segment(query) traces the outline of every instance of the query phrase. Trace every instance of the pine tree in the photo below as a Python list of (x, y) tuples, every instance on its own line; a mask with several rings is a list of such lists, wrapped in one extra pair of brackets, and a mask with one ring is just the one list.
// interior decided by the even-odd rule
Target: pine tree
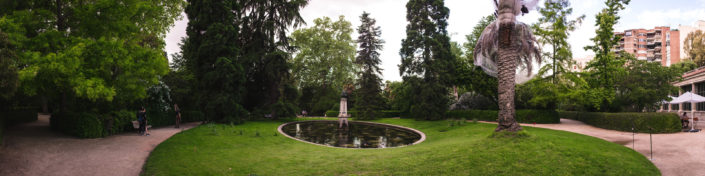
[(446, 28), (448, 24), (449, 9), (445, 7), (443, 0), (410, 0), (407, 4), (407, 20), (409, 23), (406, 28), (406, 38), (402, 40), (402, 46), (400, 50), (401, 59), (400, 72), (405, 82), (407, 81), (415, 89), (409, 92), (414, 94), (410, 110), (410, 114), (417, 119), (435, 120), (442, 119), (446, 111), (450, 101), (449, 100), (448, 88), (453, 81), (454, 65), (455, 59), (450, 50), (450, 40), (448, 36)]
[(378, 65), (381, 63), (379, 50), (382, 50), (384, 41), (380, 38), (381, 34), (381, 30), (379, 26), (376, 26), (376, 20), (369, 17), (369, 13), (363, 12), (362, 16), (360, 16), (361, 24), (358, 28), (359, 37), (357, 41), (359, 44), (358, 56), (356, 58), (355, 63), (360, 65), (362, 71), (358, 73), (358, 78), (357, 83), (360, 87), (356, 93), (358, 100), (356, 101), (358, 113), (358, 119), (373, 119), (380, 114), (378, 114), (384, 103), (381, 94), (381, 84), (382, 84), (379, 74), (382, 72)]
[(189, 22), (187, 29), (187, 37), (182, 47), (183, 56), (187, 63), (190, 70), (194, 73), (197, 83), (199, 102), (208, 120), (223, 122), (241, 122), (245, 114), (245, 110), (240, 104), (243, 98), (245, 82), (245, 72), (238, 56), (240, 49), (237, 44), (239, 26), (235, 24), (241, 19), (236, 18), (241, 11), (238, 4), (231, 0), (222, 1), (190, 1), (185, 11), (188, 16)]

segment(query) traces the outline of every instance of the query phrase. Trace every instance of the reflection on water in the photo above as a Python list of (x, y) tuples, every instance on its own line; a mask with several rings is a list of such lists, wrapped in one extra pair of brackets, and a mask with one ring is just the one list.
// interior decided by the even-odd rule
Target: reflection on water
[(409, 130), (395, 127), (355, 122), (350, 122), (349, 127), (338, 128), (337, 121), (308, 121), (304, 122), (299, 122), (287, 125), (282, 127), (282, 131), (288, 135), (296, 138), (315, 143), (331, 146), (349, 148), (381, 148), (402, 146), (412, 144), (422, 137), (418, 134)]

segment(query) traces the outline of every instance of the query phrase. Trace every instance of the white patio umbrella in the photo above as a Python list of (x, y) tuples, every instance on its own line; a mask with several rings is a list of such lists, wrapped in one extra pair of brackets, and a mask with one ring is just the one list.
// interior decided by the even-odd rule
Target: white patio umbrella
[[(696, 103), (705, 102), (705, 97), (689, 92), (686, 92), (673, 100), (670, 102), (671, 104), (688, 103)], [(691, 125), (691, 130), (694, 130), (695, 123), (694, 122), (694, 107), (691, 107)]]

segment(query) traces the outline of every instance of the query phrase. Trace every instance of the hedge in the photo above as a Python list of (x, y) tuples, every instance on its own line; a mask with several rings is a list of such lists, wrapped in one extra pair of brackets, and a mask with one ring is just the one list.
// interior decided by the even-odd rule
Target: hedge
[(97, 114), (85, 112), (78, 113), (68, 112), (53, 113), (50, 119), (51, 128), (54, 130), (60, 131), (66, 134), (78, 137), (85, 138), (97, 138), (106, 136), (105, 129), (103, 123)]
[[(328, 110), (327, 112), (326, 110), (325, 116), (328, 117), (338, 117), (339, 111)], [(351, 118), (353, 118), (357, 115), (357, 111), (348, 111), (348, 115), (349, 114)]]
[(182, 123), (187, 122), (197, 122), (204, 121), (205, 119), (205, 115), (200, 111), (182, 111), (181, 114), (182, 119), (181, 120)]
[(1, 116), (5, 119), (5, 125), (10, 126), (23, 123), (27, 123), (37, 121), (38, 117), (39, 108), (37, 107), (11, 107), (6, 111), (2, 112)]
[(117, 134), (125, 132), (135, 130), (131, 122), (137, 120), (136, 115), (136, 111), (134, 112), (126, 110), (121, 110), (119, 111), (115, 111), (111, 112), (108, 116), (104, 116), (103, 120), (106, 136), (109, 135)]
[[(380, 112), (380, 116), (376, 118), (383, 118), (400, 117), (401, 115), (401, 111), (388, 110), (384, 110)], [(326, 116), (327, 117), (338, 117), (339, 111), (334, 111), (330, 110), (325, 112)], [(356, 117), (357, 115), (357, 111), (349, 111), (348, 113), (350, 114), (352, 118)]]
[[(540, 110), (522, 109), (516, 111), (516, 120), (520, 123), (537, 123), (541, 124), (554, 123), (560, 123), (559, 113), (555, 111), (547, 110)], [(446, 118), (452, 118), (459, 119), (464, 118), (469, 120), (472, 119), (476, 119), (482, 121), (491, 121), (496, 122), (498, 115), (498, 111), (494, 110), (456, 110), (452, 111), (448, 111), (446, 114)]]
[(5, 118), (1, 116), (0, 117), (0, 146), (2, 146), (3, 142), (3, 138), (4, 126), (4, 122)]
[(652, 133), (673, 133), (681, 131), (681, 124), (680, 119), (677, 114), (669, 113), (614, 113), (592, 112), (561, 111), (558, 115), (562, 118), (577, 120), (596, 127), (601, 128), (622, 131), (631, 132), (633, 126), (635, 132), (645, 133), (649, 133), (649, 128), (653, 128)]
[[(163, 112), (148, 112), (147, 117), (148, 123), (154, 127), (159, 127), (166, 126), (175, 125), (176, 115), (175, 111)], [(205, 114), (200, 111), (182, 111), (181, 114), (182, 120), (181, 118), (181, 123), (192, 122), (199, 122), (205, 120)]]
[[(83, 138), (97, 138), (135, 130), (131, 122), (137, 120), (136, 115), (137, 111), (125, 110), (120, 110), (101, 115), (88, 112), (83, 112), (77, 113), (71, 112), (53, 113), (50, 119), (51, 129), (70, 135)], [(148, 111), (148, 124), (154, 127), (163, 126), (174, 125), (175, 121), (175, 112), (164, 113), (160, 114), (156, 113), (150, 114)], [(188, 122), (201, 121), (204, 119), (203, 113), (199, 111), (182, 111), (182, 123)]]

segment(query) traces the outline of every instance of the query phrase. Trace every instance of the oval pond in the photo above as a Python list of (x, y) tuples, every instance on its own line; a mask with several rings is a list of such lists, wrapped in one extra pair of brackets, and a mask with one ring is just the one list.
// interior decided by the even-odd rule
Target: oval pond
[(425, 138), (423, 133), (416, 130), (404, 127), (377, 123), (365, 122), (359, 122), (351, 121), (347, 127), (339, 128), (338, 121), (300, 121), (298, 122), (292, 122), (284, 124), (279, 127), (279, 131), (292, 138), (312, 143), (334, 147), (351, 148), (382, 148), (406, 146), (420, 142)]

